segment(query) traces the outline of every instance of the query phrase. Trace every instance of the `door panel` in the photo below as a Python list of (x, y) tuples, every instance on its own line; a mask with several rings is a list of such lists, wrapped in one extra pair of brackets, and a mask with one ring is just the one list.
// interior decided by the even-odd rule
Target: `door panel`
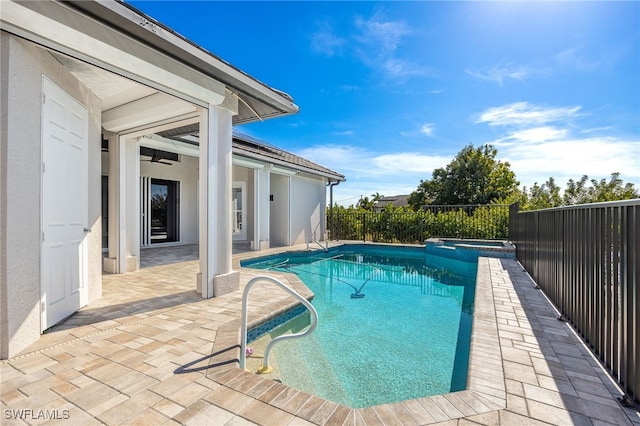
[(85, 229), (89, 227), (88, 221), (88, 112), (82, 105), (50, 81), (44, 77), (43, 82), (42, 138), (42, 239), (42, 303), (41, 328), (45, 330), (72, 314), (87, 303), (87, 254)]

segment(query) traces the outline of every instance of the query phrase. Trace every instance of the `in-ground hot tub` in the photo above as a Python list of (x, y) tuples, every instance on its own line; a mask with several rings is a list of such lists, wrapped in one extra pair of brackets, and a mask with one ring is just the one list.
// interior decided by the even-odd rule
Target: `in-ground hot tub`
[(478, 257), (491, 257), (515, 259), (515, 246), (509, 241), (467, 239), (430, 238), (425, 241), (425, 249), (426, 253), (465, 261), (477, 261)]

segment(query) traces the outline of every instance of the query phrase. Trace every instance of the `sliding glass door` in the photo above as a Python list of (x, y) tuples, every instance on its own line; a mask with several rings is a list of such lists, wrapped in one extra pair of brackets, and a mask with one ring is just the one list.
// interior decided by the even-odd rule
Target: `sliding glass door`
[(175, 181), (149, 178), (144, 177), (142, 181), (142, 245), (172, 242), (179, 241), (179, 182)]

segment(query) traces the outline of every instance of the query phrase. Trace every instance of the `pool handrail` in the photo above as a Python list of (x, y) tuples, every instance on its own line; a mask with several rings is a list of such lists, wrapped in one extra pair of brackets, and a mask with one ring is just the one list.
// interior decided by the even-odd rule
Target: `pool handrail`
[(329, 249), (328, 244), (328, 240), (325, 240), (326, 246), (324, 246), (319, 242), (316, 240), (312, 238), (309, 240), (308, 240), (306, 244), (307, 246), (306, 250), (309, 251), (310, 251), (310, 246), (309, 248), (310, 243), (314, 243), (318, 245), (325, 253), (328, 252)]
[(264, 275), (253, 277), (248, 283), (244, 290), (243, 295), (241, 319), (241, 341), (240, 368), (245, 370), (246, 360), (247, 334), (248, 310), (248, 297), (249, 291), (254, 284), (260, 281), (266, 281), (277, 285), (294, 297), (298, 299), (310, 312), (311, 316), (311, 324), (307, 330), (299, 333), (282, 335), (275, 338), (267, 344), (263, 358), (263, 366), (257, 371), (264, 374), (272, 371), (272, 367), (269, 367), (269, 358), (271, 350), (274, 344), (279, 341), (288, 340), (306, 336), (314, 331), (317, 326), (318, 320), (318, 316), (315, 309), (308, 300), (278, 279)]

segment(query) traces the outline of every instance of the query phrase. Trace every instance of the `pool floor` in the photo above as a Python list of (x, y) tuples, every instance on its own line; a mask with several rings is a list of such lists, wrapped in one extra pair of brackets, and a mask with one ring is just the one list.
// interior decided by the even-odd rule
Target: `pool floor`
[(392, 251), (383, 255), (369, 255), (364, 251), (304, 264), (283, 265), (282, 259), (269, 259), (278, 271), (294, 272), (314, 293), (313, 303), (319, 314), (319, 326), (310, 336), (277, 344), (273, 352), (278, 362), (282, 382), (293, 387), (353, 408), (358, 408), (457, 391), (465, 388), (469, 351), (477, 264), (430, 256), (428, 262), (423, 254), (406, 258), (394, 257)]

